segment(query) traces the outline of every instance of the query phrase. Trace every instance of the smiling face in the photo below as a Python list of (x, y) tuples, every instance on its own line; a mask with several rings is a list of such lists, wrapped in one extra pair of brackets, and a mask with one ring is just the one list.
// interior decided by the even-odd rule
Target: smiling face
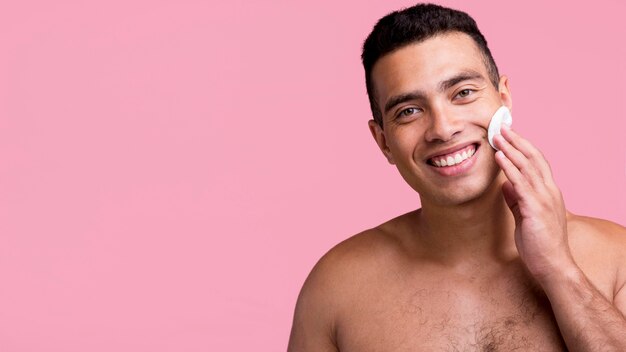
[(373, 136), (390, 163), (394, 164), (408, 184), (419, 193), (423, 203), (428, 202), (444, 205), (462, 204), (480, 196), (493, 184), (500, 172), (494, 158), (494, 152), (487, 142), (487, 129), (491, 116), (502, 104), (511, 108), (511, 100), (506, 77), (501, 77), (498, 90), (490, 83), (482, 55), (470, 36), (459, 32), (452, 32), (403, 47), (384, 56), (377, 61), (371, 72), (377, 104), (382, 110), (384, 131), (372, 119), (369, 123)]

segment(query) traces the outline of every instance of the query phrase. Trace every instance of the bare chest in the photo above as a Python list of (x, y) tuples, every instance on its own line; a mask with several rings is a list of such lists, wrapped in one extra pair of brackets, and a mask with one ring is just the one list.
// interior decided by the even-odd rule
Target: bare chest
[(562, 351), (566, 349), (548, 300), (543, 292), (524, 277), (514, 276), (487, 281), (475, 282), (431, 278), (415, 281), (380, 280), (370, 281), (371, 286), (356, 298), (337, 325), (337, 338), (340, 351), (510, 351)]

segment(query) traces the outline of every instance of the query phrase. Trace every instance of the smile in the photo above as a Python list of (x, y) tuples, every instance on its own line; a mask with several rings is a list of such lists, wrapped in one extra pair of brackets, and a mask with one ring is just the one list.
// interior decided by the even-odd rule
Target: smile
[(439, 168), (444, 167), (449, 167), (457, 165), (462, 163), (466, 160), (472, 158), (476, 151), (477, 146), (474, 143), (466, 147), (448, 154), (441, 155), (431, 158), (428, 163)]
[(439, 175), (449, 177), (460, 176), (469, 172), (476, 162), (477, 158), (476, 155), (480, 153), (480, 144), (474, 143), (454, 151), (432, 157), (427, 160), (427, 164)]

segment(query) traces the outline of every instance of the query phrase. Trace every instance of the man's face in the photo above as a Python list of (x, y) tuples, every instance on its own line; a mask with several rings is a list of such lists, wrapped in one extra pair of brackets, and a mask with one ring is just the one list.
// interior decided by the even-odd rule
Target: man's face
[(419, 43), (406, 46), (383, 57), (375, 64), (372, 73), (375, 95), (383, 116), (384, 131), (374, 122), (370, 120), (370, 128), (377, 142), (390, 162), (396, 165), (400, 173), (407, 183), (420, 194), (422, 200), (441, 205), (461, 204), (480, 196), (493, 183), (500, 171), (494, 159), (494, 152), (487, 142), (487, 129), (491, 116), (503, 104), (511, 107), (511, 101), (506, 77), (501, 77), (499, 91), (490, 83), (483, 57), (471, 37), (463, 33), (454, 32), (431, 38)]

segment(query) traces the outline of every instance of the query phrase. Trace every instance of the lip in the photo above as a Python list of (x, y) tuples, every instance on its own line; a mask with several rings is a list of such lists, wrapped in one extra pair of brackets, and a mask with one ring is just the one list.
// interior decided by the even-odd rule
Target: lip
[[(464, 173), (467, 171), (476, 163), (477, 157), (481, 151), (481, 144), (477, 144), (476, 150), (474, 155), (460, 163), (453, 166), (439, 167), (432, 165), (428, 164), (429, 167), (439, 174), (445, 176), (456, 176)], [(473, 143), (471, 143), (463, 146), (463, 147), (455, 149), (450, 149), (450, 151), (455, 151)], [(441, 153), (437, 155), (442, 155)]]
[(459, 144), (455, 146), (444, 149), (439, 150), (436, 152), (428, 156), (425, 160), (427, 162), (432, 158), (452, 153), (460, 150), (470, 145), (475, 144), (477, 145), (477, 149), (480, 144), (478, 141), (472, 141), (474, 142), (470, 142)]

